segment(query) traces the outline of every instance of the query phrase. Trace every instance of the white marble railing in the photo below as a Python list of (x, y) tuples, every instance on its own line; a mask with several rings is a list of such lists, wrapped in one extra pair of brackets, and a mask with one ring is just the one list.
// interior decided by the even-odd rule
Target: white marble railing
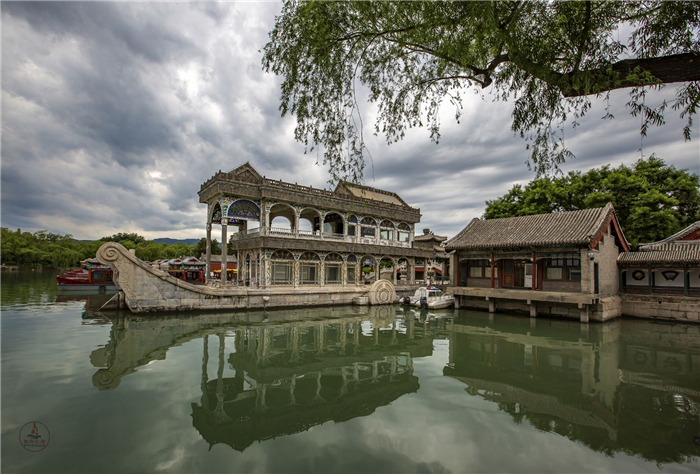
[(271, 227), (262, 227), (239, 232), (232, 234), (232, 240), (240, 240), (257, 237), (263, 235), (278, 237), (295, 239), (324, 240), (387, 246), (410, 248), (411, 242), (400, 242), (393, 240), (385, 240), (377, 238), (359, 236), (324, 232), (322, 235), (319, 231), (301, 230), (295, 231), (289, 228)]

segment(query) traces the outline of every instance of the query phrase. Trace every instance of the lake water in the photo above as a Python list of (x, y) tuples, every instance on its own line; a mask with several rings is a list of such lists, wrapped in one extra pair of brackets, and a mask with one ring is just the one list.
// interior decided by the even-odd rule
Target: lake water
[[(2, 472), (498, 472), (698, 472), (700, 433), (700, 325), (664, 324), (627, 319), (585, 326), (578, 323), (460, 310), (423, 313), (395, 306), (136, 316), (124, 313), (107, 316), (96, 311), (105, 297), (58, 297), (53, 272), (21, 272), (2, 274)], [(40, 421), (39, 432), (50, 444), (37, 453), (25, 450), (26, 422)]]

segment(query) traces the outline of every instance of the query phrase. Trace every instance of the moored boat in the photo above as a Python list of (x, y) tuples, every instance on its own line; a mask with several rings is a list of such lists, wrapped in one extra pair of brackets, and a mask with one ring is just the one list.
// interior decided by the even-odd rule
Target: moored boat
[(63, 274), (56, 277), (59, 291), (63, 292), (67, 291), (84, 292), (95, 292), (104, 293), (117, 291), (117, 287), (113, 281), (113, 270), (108, 266), (102, 265), (95, 259), (87, 259), (81, 262), (81, 268), (77, 270), (70, 270)]
[(435, 309), (440, 309), (449, 307), (454, 305), (454, 296), (443, 293), (439, 288), (429, 286), (418, 288), (412, 297), (405, 297), (402, 301), (403, 303), (424, 308)]

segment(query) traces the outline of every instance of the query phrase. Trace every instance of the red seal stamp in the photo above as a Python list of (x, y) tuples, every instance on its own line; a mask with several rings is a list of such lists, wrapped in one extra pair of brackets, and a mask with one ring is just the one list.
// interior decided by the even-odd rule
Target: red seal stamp
[(21, 445), (27, 450), (33, 452), (41, 451), (48, 446), (50, 439), (50, 434), (48, 428), (42, 423), (38, 421), (31, 421), (23, 426), (19, 434), (19, 440)]

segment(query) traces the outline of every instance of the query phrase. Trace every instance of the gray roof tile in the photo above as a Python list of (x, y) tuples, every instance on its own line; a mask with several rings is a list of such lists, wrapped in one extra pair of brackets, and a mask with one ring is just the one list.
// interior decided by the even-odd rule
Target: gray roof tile
[(678, 243), (656, 244), (652, 249), (635, 252), (631, 252), (621, 253), (618, 257), (618, 263), (623, 265), (646, 264), (700, 264), (700, 243), (696, 242), (682, 243)]
[(448, 251), (458, 249), (464, 250), (471, 249), (475, 250), (482, 249), (565, 246), (570, 245), (581, 246), (589, 244), (605, 227), (614, 211), (613, 204), (609, 203), (603, 208), (589, 209), (507, 218), (483, 220), (475, 219), (457, 235), (445, 244)]

